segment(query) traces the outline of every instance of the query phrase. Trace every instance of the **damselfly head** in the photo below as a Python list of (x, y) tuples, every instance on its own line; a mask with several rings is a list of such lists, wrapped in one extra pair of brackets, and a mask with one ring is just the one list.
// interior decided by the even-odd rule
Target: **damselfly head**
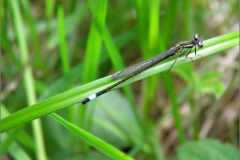
[(198, 34), (194, 34), (194, 40), (195, 40), (198, 47), (198, 48), (202, 48), (203, 46), (202, 40)]

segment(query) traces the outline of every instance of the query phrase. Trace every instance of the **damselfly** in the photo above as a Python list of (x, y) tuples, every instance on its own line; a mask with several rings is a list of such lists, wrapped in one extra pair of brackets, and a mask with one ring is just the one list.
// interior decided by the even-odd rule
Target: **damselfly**
[[(180, 57), (187, 53), (185, 57), (189, 57), (188, 56), (193, 49), (195, 50), (195, 56), (196, 54), (196, 47), (200, 48), (204, 47), (203, 46), (202, 40), (198, 34), (194, 34), (193, 39), (193, 40), (185, 42), (180, 43), (175, 47), (173, 47), (169, 50), (163, 53), (152, 58), (142, 62), (129, 67), (120, 71), (116, 73), (111, 76), (111, 80), (116, 80), (125, 77), (125, 78), (106, 88), (101, 91), (94, 94), (85, 99), (81, 102), (83, 105), (91, 101), (96, 98), (112, 89), (122, 83), (137, 75), (151, 67), (166, 59), (175, 55), (179, 53), (180, 54), (176, 59), (170, 68), (168, 72), (169, 72), (175, 63), (178, 59)], [(190, 49), (187, 51), (182, 51), (185, 49)]]

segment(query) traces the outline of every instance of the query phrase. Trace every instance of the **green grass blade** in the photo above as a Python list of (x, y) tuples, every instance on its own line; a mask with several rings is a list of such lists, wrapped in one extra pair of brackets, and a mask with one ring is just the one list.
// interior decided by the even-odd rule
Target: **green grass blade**
[(150, 56), (155, 56), (153, 55), (160, 52), (158, 52), (159, 46), (159, 23), (160, 19), (159, 15), (160, 11), (160, 0), (153, 0), (151, 3), (149, 23), (149, 41), (149, 45)]
[[(70, 70), (70, 63), (69, 61), (67, 48), (66, 35), (65, 25), (64, 20), (65, 22), (64, 15), (64, 10), (62, 1), (58, 1), (57, 6), (58, 25), (58, 34), (60, 41), (61, 65), (62, 63), (63, 73), (66, 75)], [(69, 118), (70, 122), (73, 123), (74, 121), (74, 110), (73, 106), (72, 106), (68, 108)], [(72, 143), (73, 144), (70, 146), (74, 146), (73, 143), (75, 142), (74, 137), (71, 133), (70, 138)], [(69, 86), (68, 86), (69, 88), (71, 87)]]
[(28, 25), (30, 33), (30, 37), (33, 45), (34, 47), (34, 51), (35, 55), (33, 60), (37, 67), (37, 69), (39, 69), (44, 72), (45, 72), (45, 66), (41, 52), (39, 38), (37, 36), (37, 32), (35, 22), (33, 17), (32, 16), (30, 9), (29, 1), (25, 0), (21, 0), (21, 4), (23, 8), (24, 14), (24, 16)]
[[(168, 48), (171, 37), (173, 31), (173, 27), (175, 22), (175, 19), (178, 7), (177, 8), (178, 4), (179, 1), (175, 0), (170, 0), (170, 1), (166, 10), (166, 13), (162, 22), (161, 34), (161, 38), (160, 41), (162, 45), (160, 47), (161, 50), (165, 48)], [(176, 99), (174, 90), (172, 88), (173, 85), (170, 77), (163, 72), (162, 74), (161, 74), (165, 83), (164, 85), (165, 85), (168, 95), (170, 98), (172, 106), (172, 108), (174, 108), (176, 112), (171, 112), (173, 113), (174, 121), (175, 124), (179, 124), (177, 128), (179, 134), (180, 139), (183, 140), (184, 138), (183, 133), (180, 131), (184, 130), (182, 129), (180, 123), (182, 122), (176, 122), (176, 117), (180, 117), (179, 115), (177, 116), (178, 112), (177, 111), (178, 106), (176, 102)]]
[[(154, 56), (158, 53), (160, 53), (159, 48), (159, 23), (160, 19), (159, 15), (160, 11), (160, 0), (152, 0), (150, 4), (149, 15), (149, 19), (148, 38), (148, 54), (144, 56), (145, 59), (149, 59), (149, 58)], [(150, 121), (151, 111), (152, 107), (151, 109), (153, 99), (156, 92), (159, 76), (160, 75), (155, 75), (157, 76), (153, 76), (146, 79), (143, 84), (142, 98), (143, 112), (143, 119), (145, 123), (148, 123)]]
[[(28, 54), (27, 43), (25, 37), (22, 32), (24, 32), (22, 19), (18, 3), (19, 2), (12, 1), (10, 2), (9, 2), (11, 6), (11, 10), (13, 14), (14, 21), (14, 25), (16, 26), (17, 39), (18, 39), (19, 46), (21, 53), (21, 60), (23, 66), (27, 62), (28, 58)], [(43, 160), (47, 159), (42, 132), (41, 123), (40, 119), (33, 121), (32, 126), (33, 126), (33, 130), (36, 142), (36, 145), (37, 149), (35, 150), (38, 159)], [(24, 85), (26, 92), (27, 100), (29, 105), (32, 105), (36, 103), (36, 94), (35, 90), (34, 81), (31, 68), (30, 66), (27, 66), (25, 71), (24, 74), (23, 81), (24, 79)]]
[(93, 18), (89, 35), (87, 43), (86, 53), (84, 61), (84, 68), (83, 79), (83, 83), (86, 83), (91, 81), (97, 78), (98, 72), (99, 60), (101, 49), (102, 40), (101, 38), (101, 34), (99, 33), (97, 24), (101, 25), (100, 26), (100, 27), (104, 25), (105, 21), (106, 13), (107, 1), (103, 0), (101, 0), (96, 2), (95, 10), (93, 13)]
[[(96, 2), (95, 6), (92, 12), (93, 14), (93, 18), (91, 26), (90, 33), (88, 38), (87, 45), (86, 53), (84, 61), (84, 68), (82, 80), (83, 84), (84, 84), (93, 80), (97, 78), (98, 74), (98, 69), (100, 61), (100, 57), (102, 41), (101, 34), (99, 31), (98, 27), (102, 28), (105, 24), (106, 15), (107, 9), (107, 1), (105, 0), (100, 0)], [(84, 122), (85, 121), (87, 125), (87, 128), (90, 128), (91, 121), (91, 117), (90, 116), (87, 120), (85, 117), (86, 113), (86, 106), (84, 106), (80, 108), (80, 114), (79, 118), (80, 126), (84, 127), (85, 129)], [(85, 151), (88, 151), (89, 149), (88, 145), (85, 145), (84, 148)], [(92, 7), (91, 5), (90, 3), (90, 7)]]
[[(105, 23), (105, 15), (99, 14), (103, 16), (97, 16), (97, 13), (100, 13), (103, 5), (103, 7), (106, 15), (106, 10), (107, 2), (104, 0), (102, 1), (97, 1), (95, 7), (93, 12), (92, 10), (93, 16), (93, 18), (90, 30), (89, 36), (88, 36), (86, 52), (84, 62), (84, 68), (82, 82), (84, 84), (93, 80), (97, 78), (98, 74), (98, 69), (100, 57), (101, 47), (102, 42), (101, 35), (98, 30), (98, 28), (97, 24), (102, 25)], [(86, 110), (85, 106), (80, 109), (80, 116), (79, 119), (81, 127), (83, 124), (84, 117)]]
[(69, 60), (68, 55), (66, 40), (65, 33), (64, 18), (64, 14), (63, 5), (61, 1), (59, 1), (57, 5), (58, 7), (57, 6), (58, 27), (60, 43), (61, 62), (63, 70), (63, 73), (66, 74), (69, 72), (70, 68)]
[(161, 29), (162, 37), (163, 41), (164, 39), (164, 43), (167, 47), (168, 46), (171, 38), (172, 29), (174, 25), (176, 14), (178, 7), (177, 9), (178, 3), (180, 1), (176, 0), (170, 0), (166, 13), (166, 15), (164, 17), (163, 21), (162, 25), (163, 23), (163, 28)]
[(90, 145), (97, 149), (97, 150), (110, 157), (117, 160), (133, 160), (132, 158), (127, 156), (126, 154), (115, 148), (109, 144), (96, 137), (89, 133), (68, 122), (56, 114), (52, 113), (51, 116), (53, 118), (67, 128), (78, 135), (79, 137), (85, 141)]
[[(7, 35), (7, 15), (6, 13), (9, 9), (7, 5), (7, 2), (5, 1), (1, 1), (1, 45), (2, 53), (3, 53), (9, 56), (11, 59), (13, 63), (19, 70), (21, 69), (21, 65), (17, 58), (17, 57), (14, 53), (11, 42), (8, 38)], [(3, 71), (4, 71), (4, 69), (0, 69)]]
[(176, 96), (175, 97), (174, 93), (175, 95), (174, 88), (171, 84), (173, 84), (169, 75), (165, 75), (167, 76), (163, 76), (163, 79), (166, 85), (168, 83), (171, 85), (167, 85), (172, 87), (167, 87), (167, 91), (170, 99), (172, 103), (172, 112), (175, 125), (177, 129), (179, 138), (181, 143), (184, 143), (185, 142), (185, 138), (183, 128), (181, 122), (180, 114), (179, 112)]
[[(166, 87), (166, 89), (170, 98), (172, 105), (173, 113), (172, 111), (174, 123), (178, 134), (179, 139), (181, 144), (185, 143), (186, 139), (185, 141), (184, 129), (182, 125), (182, 121), (180, 115), (181, 115), (179, 111), (179, 106), (177, 102), (177, 98), (175, 94), (174, 88), (172, 87), (173, 85), (172, 80), (170, 76), (164, 74), (163, 77)], [(184, 39), (189, 39), (190, 35), (188, 34), (192, 33), (190, 29), (191, 22), (190, 19), (190, 13), (191, 1), (188, 0), (184, 0), (183, 3), (183, 13), (184, 17), (183, 22), (183, 35)], [(187, 68), (193, 68), (193, 65), (190, 63), (187, 64)], [(193, 72), (193, 69), (189, 71), (190, 70), (184, 70), (183, 68), (183, 72), (187, 72), (189, 74), (190, 74), (189, 72)], [(173, 23), (175, 19), (173, 19), (172, 18), (171, 23)], [(174, 6), (169, 6), (170, 8)], [(182, 67), (181, 65), (180, 67)], [(175, 13), (176, 15), (176, 12)]]
[[(94, 11), (92, 11), (93, 15), (93, 18), (90, 31), (88, 38), (87, 44), (86, 53), (84, 61), (84, 68), (82, 82), (83, 84), (91, 81), (97, 78), (98, 73), (98, 69), (100, 57), (101, 47), (102, 42), (101, 35), (98, 29), (98, 27), (100, 27), (104, 25), (105, 21), (107, 4), (107, 1), (103, 0), (99, 0), (101, 1), (97, 1), (95, 5)], [(84, 115), (86, 111), (86, 108), (84, 107), (81, 108), (80, 119), (80, 125), (84, 124), (83, 123)], [(98, 23), (101, 26), (97, 26)]]
[(137, 28), (138, 26), (140, 40), (142, 53), (143, 57), (143, 59), (147, 59), (149, 57), (147, 56), (149, 52), (148, 51), (148, 37), (147, 33), (148, 29), (148, 25), (149, 9), (149, 2), (146, 0), (134, 0), (135, 9), (137, 14)]

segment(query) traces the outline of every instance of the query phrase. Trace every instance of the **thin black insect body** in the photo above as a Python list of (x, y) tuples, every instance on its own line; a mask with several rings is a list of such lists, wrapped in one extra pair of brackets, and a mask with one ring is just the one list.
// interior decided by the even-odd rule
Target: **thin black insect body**
[[(196, 47), (201, 48), (203, 47), (203, 44), (201, 39), (198, 34), (194, 34), (194, 38), (193, 40), (181, 43), (180, 43), (175, 47), (173, 47), (169, 50), (163, 53), (152, 58), (142, 62), (129, 67), (120, 71), (116, 73), (111, 76), (111, 80), (116, 80), (125, 77), (125, 78), (106, 88), (101, 91), (94, 94), (85, 99), (81, 102), (82, 104), (83, 105), (91, 101), (101, 95), (105, 93), (122, 83), (137, 75), (151, 67), (168, 58), (177, 54), (177, 53), (181, 53), (180, 54), (176, 59), (173, 64), (170, 68), (168, 72), (169, 72), (175, 63), (178, 59), (180, 57), (186, 53), (187, 52), (186, 56), (184, 57), (188, 57), (193, 48), (195, 51), (195, 56), (196, 54)], [(190, 49), (187, 51), (181, 52), (185, 49)]]

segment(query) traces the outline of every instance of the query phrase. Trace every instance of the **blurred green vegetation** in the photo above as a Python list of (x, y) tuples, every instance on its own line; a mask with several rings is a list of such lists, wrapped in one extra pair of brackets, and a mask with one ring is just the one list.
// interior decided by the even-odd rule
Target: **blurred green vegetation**
[[(1, 157), (7, 159), (111, 159), (185, 159), (189, 157), (197, 159), (239, 159), (237, 151), (239, 130), (238, 126), (239, 104), (239, 52), (238, 48), (239, 42), (239, 1), (235, 0), (221, 1), (194, 1), (186, 0), (182, 1), (172, 0), (168, 1), (152, 0), (114, 1), (100, 0), (76, 1), (55, 1), (1, 0), (1, 7), (1, 136)], [(203, 49), (196, 52), (202, 56), (193, 57), (193, 62), (188, 58), (181, 58), (168, 75), (164, 71), (168, 69), (176, 57), (167, 60), (121, 85), (122, 89), (112, 91), (83, 106), (79, 102), (88, 96), (115, 82), (110, 81), (109, 75), (126, 67), (147, 59), (164, 52), (182, 41), (190, 40), (196, 32), (205, 40)]]

